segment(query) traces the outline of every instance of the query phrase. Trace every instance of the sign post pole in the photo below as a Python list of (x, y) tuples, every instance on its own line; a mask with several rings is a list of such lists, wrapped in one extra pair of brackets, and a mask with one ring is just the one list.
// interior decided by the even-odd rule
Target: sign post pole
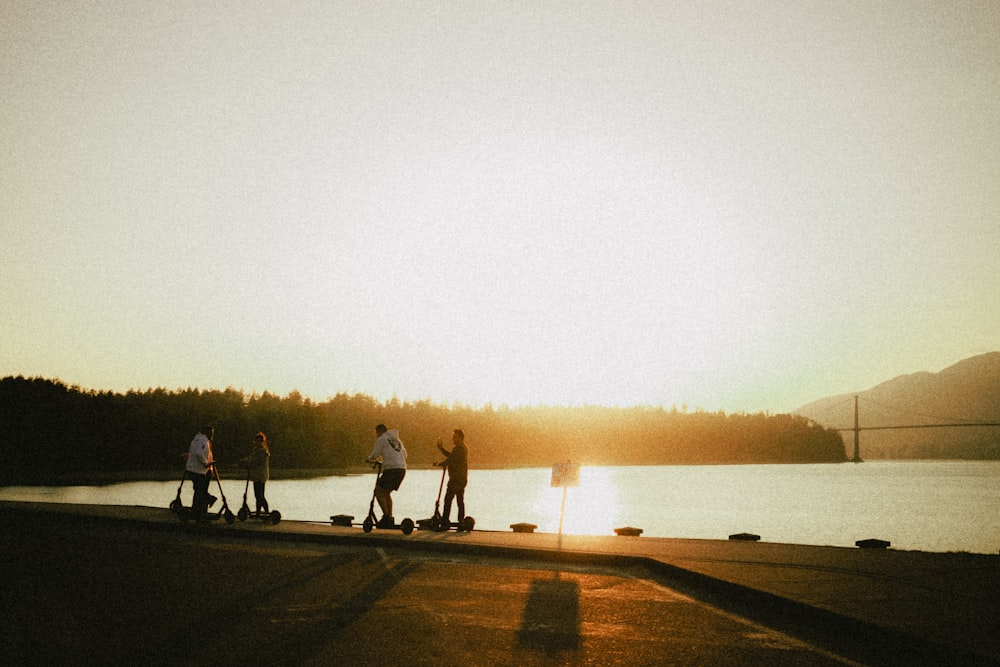
[(551, 482), (550, 487), (563, 487), (562, 502), (559, 521), (558, 540), (557, 548), (561, 549), (564, 516), (567, 493), (568, 486), (579, 486), (579, 479), (580, 465), (569, 462), (553, 465)]
[(558, 545), (561, 550), (561, 544), (563, 528), (563, 523), (567, 493), (568, 487), (564, 486), (563, 489), (560, 516), (558, 535)]

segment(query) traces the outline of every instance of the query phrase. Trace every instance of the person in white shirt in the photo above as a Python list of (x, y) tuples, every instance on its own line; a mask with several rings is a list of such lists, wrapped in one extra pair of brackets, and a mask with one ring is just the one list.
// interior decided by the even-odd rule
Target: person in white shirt
[(200, 431), (193, 439), (190, 445), (186, 465), (186, 475), (192, 482), (194, 489), (194, 498), (192, 502), (192, 512), (193, 518), (199, 521), (204, 520), (209, 506), (214, 500), (208, 493), (211, 469), (214, 464), (214, 460), (211, 441), (214, 436), (214, 429), (211, 425), (201, 426)]
[(395, 524), (392, 512), (393, 506), (392, 492), (398, 490), (406, 472), (406, 464), (407, 452), (398, 436), (398, 429), (388, 430), (384, 424), (378, 424), (375, 429), (377, 437), (374, 447), (366, 462), (371, 463), (381, 459), (382, 467), (381, 477), (376, 485), (374, 493), (377, 501), (383, 513), (382, 519), (378, 523), (378, 527), (391, 527)]

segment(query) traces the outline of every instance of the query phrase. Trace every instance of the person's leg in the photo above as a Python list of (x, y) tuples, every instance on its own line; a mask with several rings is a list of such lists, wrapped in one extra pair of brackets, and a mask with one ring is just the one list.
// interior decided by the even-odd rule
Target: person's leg
[(385, 504), (384, 508), (385, 512), (385, 516), (390, 524), (394, 521), (393, 516), (393, 506), (392, 491), (385, 491)]
[(457, 505), (457, 520), (460, 525), (462, 524), (465, 518), (464, 486), (455, 491), (455, 497)]
[(391, 498), (386, 490), (376, 485), (375, 492), (375, 497), (384, 517), (387, 516), (391, 516), (389, 512), (391, 508)]
[(200, 499), (199, 483), (195, 474), (190, 471), (185, 471), (185, 478), (191, 481), (193, 493), (191, 504), (191, 512), (194, 513)]
[(456, 494), (449, 485), (446, 491), (442, 514), (443, 524), (446, 528), (449, 525), (450, 519), (451, 506)]
[(266, 502), (264, 499), (264, 482), (254, 480), (253, 485), (255, 499), (256, 515), (259, 517), (262, 507), (266, 510)]
[(194, 497), (192, 503), (192, 514), (194, 519), (201, 520), (207, 513), (209, 493), (208, 495), (209, 479), (208, 474), (201, 475), (192, 473), (191, 478), (194, 489)]

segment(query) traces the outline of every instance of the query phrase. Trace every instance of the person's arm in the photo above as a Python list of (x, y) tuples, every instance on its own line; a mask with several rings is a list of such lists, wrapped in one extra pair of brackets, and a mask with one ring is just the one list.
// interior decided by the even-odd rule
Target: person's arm
[(205, 440), (198, 445), (195, 449), (195, 456), (201, 465), (206, 468), (211, 467), (214, 460), (212, 453), (210, 441)]
[(447, 457), (451, 456), (451, 452), (447, 450), (442, 446), (442, 442), (439, 438), (437, 442), (437, 447), (442, 453), (444, 455)]
[(435, 466), (446, 467), (448, 466), (449, 462), (452, 452), (450, 452), (443, 447), (441, 439), (438, 439), (437, 443), (437, 447), (441, 453), (445, 456), (444, 460), (434, 464)]

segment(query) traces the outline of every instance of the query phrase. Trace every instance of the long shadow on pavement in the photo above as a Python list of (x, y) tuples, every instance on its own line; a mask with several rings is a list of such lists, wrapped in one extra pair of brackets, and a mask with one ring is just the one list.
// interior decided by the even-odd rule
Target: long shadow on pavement
[(577, 650), (581, 643), (580, 606), (580, 591), (578, 583), (574, 581), (561, 581), (557, 575), (555, 579), (534, 579), (526, 602), (518, 637), (519, 642), (527, 648), (543, 651), (551, 657), (563, 651)]

